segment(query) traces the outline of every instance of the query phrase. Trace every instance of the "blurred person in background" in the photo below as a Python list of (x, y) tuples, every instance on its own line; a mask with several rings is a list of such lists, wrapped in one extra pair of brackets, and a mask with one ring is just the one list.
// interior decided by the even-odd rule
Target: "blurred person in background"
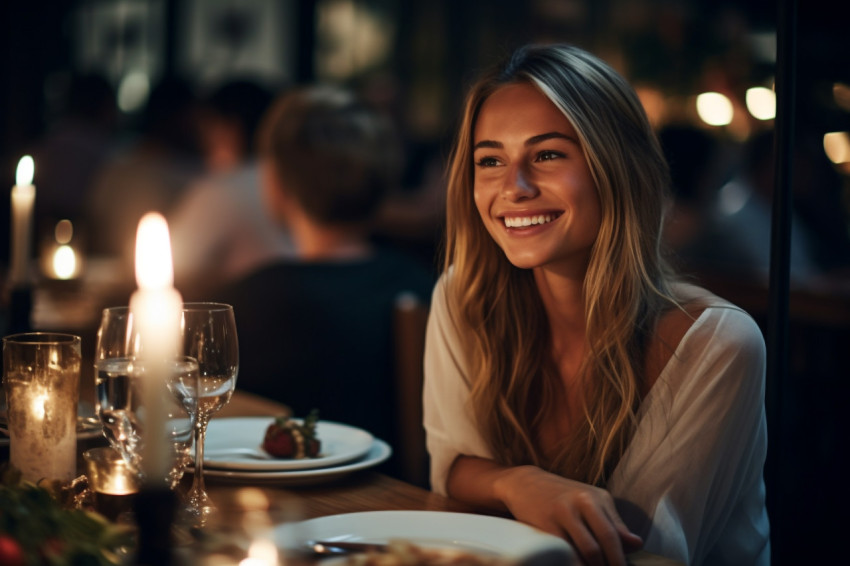
[(300, 418), (316, 407), (321, 418), (360, 427), (394, 445), (396, 429), (393, 338), (393, 305), (401, 293), (411, 293), (427, 304), (433, 284), (432, 273), (417, 259), (370, 241), (371, 221), (397, 177), (399, 151), (394, 124), (346, 91), (327, 87), (298, 87), (276, 100), (260, 129), (260, 151), (266, 200), (273, 215), (291, 231), (298, 258), (274, 262), (257, 270), (224, 290), (217, 298), (234, 306), (240, 345), (240, 388), (287, 404)]
[[(771, 258), (771, 227), (775, 171), (773, 130), (766, 130), (753, 135), (742, 146), (740, 159), (730, 171), (729, 178), (711, 192), (706, 202), (704, 220), (701, 228), (679, 252), (684, 261), (698, 274), (717, 274), (734, 277), (764, 285), (768, 283)], [(790, 249), (790, 282), (795, 287), (809, 285), (821, 278), (824, 271), (816, 255), (819, 245), (814, 227), (793, 210)], [(842, 240), (836, 239), (826, 245), (837, 244)]]
[(157, 211), (167, 216), (174, 204), (188, 185), (201, 172), (196, 134), (197, 105), (193, 89), (187, 82), (176, 78), (168, 78), (158, 83), (152, 90), (147, 104), (143, 112), (139, 135), (113, 156), (100, 172), (87, 199), (90, 252), (94, 254), (118, 259), (125, 278), (132, 281), (134, 277), (135, 238), (139, 220), (146, 212)]
[(115, 149), (118, 112), (114, 89), (107, 79), (98, 74), (75, 74), (70, 78), (63, 106), (57, 119), (49, 125), (47, 132), (34, 150), (38, 188), (35, 216), (38, 222), (35, 233), (37, 238), (45, 234), (53, 235), (53, 228), (58, 220), (67, 219), (72, 221), (76, 230), (81, 233), (85, 231), (86, 212), (84, 207), (95, 179)]
[(245, 79), (228, 82), (214, 90), (203, 103), (199, 123), (200, 141), (206, 173), (190, 186), (175, 207), (169, 219), (173, 249), (176, 284), (186, 298), (202, 300), (217, 288), (247, 274), (259, 266), (277, 259), (293, 255), (293, 245), (287, 227), (273, 220), (263, 202), (255, 145), (257, 128), (273, 97), (271, 90), (255, 81)]

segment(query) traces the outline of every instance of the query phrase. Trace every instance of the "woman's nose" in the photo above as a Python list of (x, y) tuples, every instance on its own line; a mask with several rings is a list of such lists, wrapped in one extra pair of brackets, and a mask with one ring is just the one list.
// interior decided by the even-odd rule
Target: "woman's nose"
[(538, 193), (538, 189), (526, 171), (520, 166), (515, 166), (507, 173), (502, 189), (502, 197), (511, 200), (519, 200), (531, 198)]

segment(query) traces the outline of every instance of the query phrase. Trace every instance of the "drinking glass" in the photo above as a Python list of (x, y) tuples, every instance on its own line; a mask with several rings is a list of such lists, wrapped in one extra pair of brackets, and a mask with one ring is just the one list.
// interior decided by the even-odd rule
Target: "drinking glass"
[(199, 386), (196, 391), (195, 448), (193, 483), (187, 495), (187, 511), (197, 526), (203, 526), (216, 509), (205, 490), (203, 471), (204, 443), (208, 423), (212, 415), (228, 403), (235, 388), (239, 365), (238, 344), (235, 319), (232, 306), (222, 303), (196, 302), (183, 304), (181, 325), (184, 353), (198, 360), (199, 374)]
[[(103, 311), (95, 348), (96, 412), (102, 423), (104, 434), (112, 447), (116, 449), (137, 475), (141, 476), (144, 432), (143, 384), (147, 377), (143, 362), (136, 358), (140, 345), (138, 331), (134, 327), (129, 307), (108, 307)], [(167, 439), (169, 468), (165, 481), (170, 488), (175, 489), (189, 464), (194, 431), (198, 382), (198, 363), (193, 357), (179, 355), (169, 366), (170, 370), (165, 377), (168, 393), (162, 399)]]
[[(165, 481), (169, 488), (173, 490), (177, 488), (191, 459), (191, 451), (194, 439), (195, 419), (197, 412), (197, 391), (199, 387), (199, 373), (197, 360), (189, 356), (179, 356), (168, 366), (169, 370), (166, 377), (166, 393), (161, 400), (164, 419), (164, 430), (168, 452), (168, 469)], [(147, 378), (143, 363), (135, 362), (131, 371), (135, 388), (139, 388)], [(142, 390), (136, 389), (137, 398), (141, 398)]]

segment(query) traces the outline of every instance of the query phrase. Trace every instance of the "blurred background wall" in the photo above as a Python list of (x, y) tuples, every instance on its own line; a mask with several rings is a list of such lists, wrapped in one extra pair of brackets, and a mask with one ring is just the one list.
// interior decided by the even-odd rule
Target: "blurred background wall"
[[(73, 0), (54, 2), (11, 0), (0, 5), (3, 44), (0, 56), (0, 180), (11, 187), (19, 157), (33, 152), (72, 110), (96, 113), (96, 91), (74, 99), (71, 87), (79, 75), (100, 77), (113, 92), (116, 111), (108, 117), (109, 147), (119, 148), (141, 137), (152, 91), (165, 80), (179, 81), (201, 95), (230, 80), (248, 76), (274, 91), (311, 80), (350, 85), (391, 111), (402, 126), (407, 159), (403, 192), (423, 191), (446, 157), (464, 90), (478, 70), (525, 42), (564, 41), (581, 45), (608, 60), (636, 86), (671, 159), (676, 195), (668, 237), (683, 270), (710, 288), (749, 309), (767, 332), (767, 278), (773, 162), (771, 96), (776, 71), (777, 3), (766, 0), (412, 0)], [(842, 415), (848, 395), (848, 369), (843, 354), (850, 343), (850, 243), (848, 236), (850, 152), (850, 45), (847, 7), (827, 0), (805, 0), (798, 6), (793, 198), (795, 235), (801, 239), (793, 253), (790, 340), (787, 378), (769, 383), (768, 400), (771, 452), (767, 474), (776, 564), (810, 563), (843, 550), (841, 528), (849, 500), (841, 481), (848, 428)], [(418, 224), (389, 222), (383, 234), (433, 259), (439, 248), (439, 214)], [(9, 198), (0, 199), (0, 264), (8, 262)], [(697, 105), (699, 94), (718, 94), (720, 119)], [(50, 185), (39, 168), (36, 161), (36, 186)]]

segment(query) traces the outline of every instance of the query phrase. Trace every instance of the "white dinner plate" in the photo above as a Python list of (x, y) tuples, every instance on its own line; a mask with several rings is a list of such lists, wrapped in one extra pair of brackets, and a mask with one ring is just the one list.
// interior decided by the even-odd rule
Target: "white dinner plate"
[(321, 443), (318, 458), (288, 459), (277, 458), (263, 459), (251, 456), (250, 452), (265, 454), (261, 447), (267, 427), (274, 422), (274, 417), (231, 417), (211, 420), (208, 426), (205, 442), (204, 459), (205, 467), (227, 470), (262, 471), (300, 470), (334, 466), (362, 457), (369, 451), (373, 442), (372, 434), (362, 429), (328, 421), (318, 421), (316, 429), (317, 436)]
[(294, 523), (283, 524), (275, 528), (275, 543), (283, 549), (297, 549), (298, 545), (310, 540), (385, 543), (395, 540), (403, 540), (419, 546), (471, 552), (486, 555), (495, 555), (515, 562), (532, 557), (547, 557), (539, 563), (552, 563), (567, 566), (576, 563), (576, 554), (566, 541), (514, 520), (475, 514), (428, 511), (372, 511), (327, 516)]
[[(370, 448), (364, 456), (356, 460), (332, 467), (295, 470), (262, 471), (228, 470), (204, 468), (204, 477), (223, 481), (243, 483), (271, 483), (279, 485), (294, 486), (314, 485), (335, 480), (357, 471), (376, 466), (389, 458), (392, 453), (390, 446), (385, 442), (379, 439), (374, 439)], [(192, 472), (191, 466), (187, 471)]]

